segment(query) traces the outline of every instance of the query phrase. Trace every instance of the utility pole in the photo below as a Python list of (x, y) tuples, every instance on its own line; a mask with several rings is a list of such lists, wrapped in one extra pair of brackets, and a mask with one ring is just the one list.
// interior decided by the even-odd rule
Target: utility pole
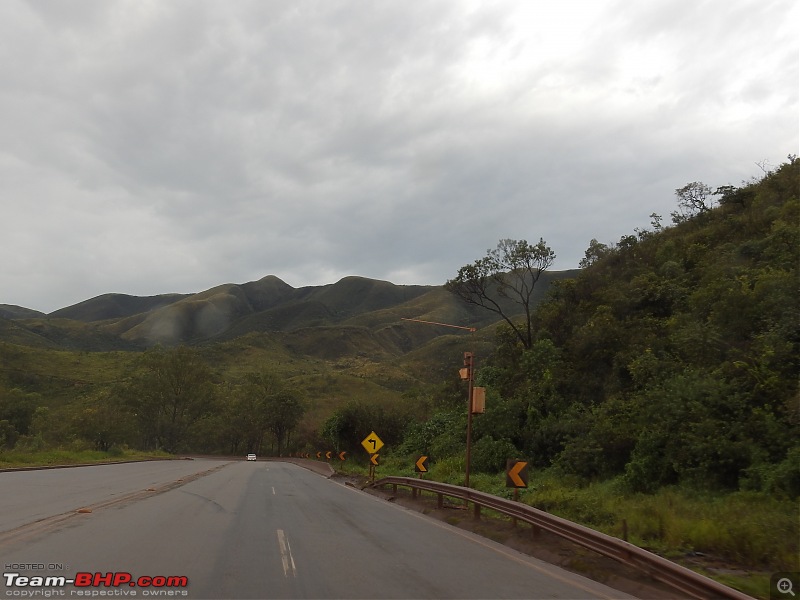
[[(467, 415), (467, 429), (466, 444), (465, 467), (465, 487), (469, 487), (470, 479), (471, 450), (472, 430), (472, 415), (476, 408), (474, 405), (474, 364), (475, 356), (473, 352), (464, 352), (464, 368), (459, 370), (461, 380), (468, 380)], [(403, 320), (447, 327), (467, 330), (471, 332), (475, 332), (477, 328), (423, 320), (402, 318)]]
[(474, 354), (471, 352), (464, 352), (464, 361), (465, 369), (461, 370), (463, 380), (465, 374), (468, 381), (467, 439), (465, 463), (465, 487), (470, 488), (470, 480), (471, 450), (473, 407), (474, 377)]

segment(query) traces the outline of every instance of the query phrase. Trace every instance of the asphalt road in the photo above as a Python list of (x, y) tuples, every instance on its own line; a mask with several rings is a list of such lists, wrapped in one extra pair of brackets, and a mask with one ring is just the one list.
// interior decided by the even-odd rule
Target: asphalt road
[[(528, 557), (490, 541), (329, 480), (291, 463), (196, 460), (112, 465), (41, 471), (0, 473), (0, 564), (3, 568), (0, 598), (11, 597), (75, 597), (181, 597), (198, 599), (303, 598), (624, 598), (622, 593)], [(75, 578), (76, 573), (118, 574), (118, 585), (93, 587), (42, 587), (36, 577)], [(141, 578), (186, 577), (187, 587), (134, 587), (124, 580), (129, 573), (133, 582)]]

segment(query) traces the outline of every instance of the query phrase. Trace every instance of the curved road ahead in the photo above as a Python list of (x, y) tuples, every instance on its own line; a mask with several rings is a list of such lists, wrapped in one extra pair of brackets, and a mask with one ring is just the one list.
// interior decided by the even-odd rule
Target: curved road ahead
[[(74, 597), (103, 591), (101, 597), (181, 597), (199, 599), (302, 598), (625, 598), (625, 594), (526, 556), (505, 547), (327, 479), (291, 463), (195, 460), (122, 464), (49, 470), (0, 473), (0, 564), (3, 568), (0, 598), (15, 597)], [(40, 587), (46, 577), (75, 578), (76, 573), (119, 573), (118, 587), (74, 587)], [(133, 584), (140, 577), (186, 577), (187, 587), (136, 587), (123, 580), (130, 574)]]

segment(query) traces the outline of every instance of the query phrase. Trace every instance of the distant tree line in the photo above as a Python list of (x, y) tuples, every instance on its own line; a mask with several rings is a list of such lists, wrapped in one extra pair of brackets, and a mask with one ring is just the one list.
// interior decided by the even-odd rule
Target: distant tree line
[(129, 446), (142, 450), (161, 450), (169, 453), (188, 452), (243, 454), (250, 452), (282, 455), (305, 411), (305, 404), (300, 393), (269, 371), (247, 373), (237, 383), (222, 381), (216, 376), (198, 351), (185, 346), (166, 348), (158, 346), (141, 353), (121, 380), (66, 406), (57, 409), (41, 406), (41, 396), (0, 387), (0, 448), (34, 450), (55, 446), (88, 444), (96, 450), (108, 451), (115, 447)]

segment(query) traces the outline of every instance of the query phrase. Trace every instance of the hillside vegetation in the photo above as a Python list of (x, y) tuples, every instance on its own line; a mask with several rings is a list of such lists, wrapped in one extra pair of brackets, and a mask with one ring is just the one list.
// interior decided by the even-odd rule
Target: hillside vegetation
[[(800, 303), (798, 299), (799, 200), (800, 163), (792, 156), (789, 163), (755, 183), (719, 189), (691, 211), (673, 213), (673, 225), (665, 228), (656, 214), (651, 229), (639, 230), (611, 246), (591, 242), (579, 276), (553, 284), (548, 301), (539, 304), (534, 317), (535, 342), (527, 350), (505, 325), (498, 327), (495, 352), (479, 368), (478, 383), (488, 388), (487, 411), (475, 419), (476, 468), (490, 471), (502, 469), (508, 456), (527, 457), (537, 468), (555, 468), (588, 481), (620, 476), (630, 491), (652, 491), (676, 483), (709, 490), (763, 490), (794, 498), (800, 494), (800, 422), (798, 379), (800, 363)], [(410, 429), (404, 443), (408, 452), (443, 452), (457, 445), (452, 429), (466, 419), (458, 407)]]

